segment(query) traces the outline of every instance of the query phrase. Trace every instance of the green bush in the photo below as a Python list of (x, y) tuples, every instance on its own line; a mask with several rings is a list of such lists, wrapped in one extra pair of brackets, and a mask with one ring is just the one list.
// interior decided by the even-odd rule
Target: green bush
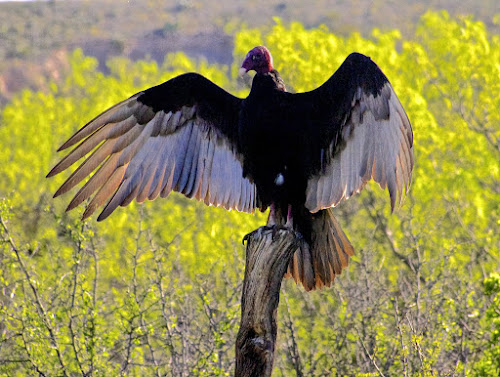
[(284, 283), (279, 311), (280, 330), (274, 375), (343, 376), (393, 375), (420, 376), (474, 374), (483, 376), (497, 374), (500, 362), (498, 270), (500, 247), (500, 148), (500, 36), (490, 34), (483, 24), (472, 19), (453, 19), (443, 12), (424, 14), (413, 39), (405, 40), (397, 31), (383, 32), (376, 29), (368, 40), (355, 33), (343, 38), (322, 27), (309, 30), (297, 23), (286, 25), (279, 20), (270, 30), (242, 30), (235, 36), (235, 63), (231, 68), (190, 61), (184, 54), (168, 55), (162, 67), (151, 61), (132, 62), (117, 58), (109, 60), (110, 76), (97, 72), (97, 61), (76, 50), (71, 57), (71, 72), (62, 84), (52, 84), (49, 93), (23, 91), (4, 108), (0, 128), (0, 216), (1, 220), (0, 267), (0, 374), (9, 376), (40, 375), (127, 375), (216, 376), (231, 375), (234, 364), (234, 343), (239, 321), (239, 304), (244, 264), (243, 235), (266, 222), (263, 214), (249, 215), (210, 208), (174, 193), (167, 199), (120, 209), (103, 223), (78, 221), (81, 210), (63, 213), (69, 198), (50, 198), (65, 177), (44, 178), (57, 159), (56, 148), (78, 128), (101, 111), (136, 92), (187, 71), (198, 71), (230, 91), (243, 97), (249, 89), (241, 87), (236, 78), (237, 65), (251, 47), (264, 43), (271, 49), (276, 66), (292, 91), (310, 90), (325, 81), (352, 50), (370, 55), (389, 77), (414, 126), (416, 162), (411, 191), (403, 207), (390, 216), (387, 193), (369, 184), (362, 194), (339, 206), (336, 213), (356, 249), (356, 257), (331, 289), (307, 293), (290, 281)]

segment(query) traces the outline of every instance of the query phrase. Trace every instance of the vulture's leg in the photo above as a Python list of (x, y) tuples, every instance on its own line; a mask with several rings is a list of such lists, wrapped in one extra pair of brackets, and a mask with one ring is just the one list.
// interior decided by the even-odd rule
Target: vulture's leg
[(288, 206), (287, 217), (285, 225), (286, 229), (287, 228), (293, 229), (293, 224), (292, 209), (292, 205), (289, 204)]
[(276, 225), (276, 207), (274, 203), (271, 203), (270, 208), (270, 210), (267, 222), (267, 226), (271, 227), (272, 226)]
[(247, 234), (243, 237), (242, 241), (243, 245), (250, 237), (251, 236), (256, 233), (260, 236), (260, 235), (263, 231), (273, 229), (273, 238), (278, 228), (276, 225), (276, 207), (274, 203), (271, 203), (270, 208), (269, 216), (268, 217), (267, 224), (264, 226), (262, 226), (255, 230)]

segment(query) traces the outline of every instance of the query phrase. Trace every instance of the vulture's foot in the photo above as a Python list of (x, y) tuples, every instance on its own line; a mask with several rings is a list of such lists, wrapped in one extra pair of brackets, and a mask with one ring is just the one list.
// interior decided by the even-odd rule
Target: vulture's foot
[(262, 233), (268, 231), (272, 231), (272, 239), (274, 240), (280, 230), (286, 230), (294, 233), (296, 237), (300, 239), (301, 240), (303, 240), (303, 236), (298, 232), (293, 229), (289, 226), (285, 225), (265, 225), (267, 226), (262, 226), (255, 230), (245, 235), (242, 240), (242, 244), (244, 244), (249, 241), (250, 237), (256, 236), (261, 237)]
[(255, 235), (259, 236), (260, 237), (264, 231), (266, 231), (273, 230), (273, 236), (274, 238), (274, 228), (276, 227), (275, 225), (269, 226), (265, 225), (267, 226), (262, 226), (251, 232), (245, 235), (242, 240), (242, 244), (244, 244), (249, 241), (250, 237), (252, 237)]

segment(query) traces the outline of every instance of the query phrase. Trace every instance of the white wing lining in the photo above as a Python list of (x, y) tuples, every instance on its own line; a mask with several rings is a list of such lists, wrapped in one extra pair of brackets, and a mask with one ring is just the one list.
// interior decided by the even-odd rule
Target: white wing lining
[(391, 206), (393, 210), (396, 202), (400, 203), (404, 194), (409, 188), (414, 161), (411, 125), (398, 99), (389, 83), (387, 82), (378, 96), (368, 95), (362, 95), (360, 88), (354, 99), (351, 113), (342, 129), (343, 147), (335, 152), (333, 142), (323, 154), (333, 156), (320, 172), (309, 179), (306, 194), (306, 207), (312, 212), (338, 205), (343, 200), (362, 190), (364, 186), (370, 179), (374, 179), (384, 189), (388, 187), (391, 200)]
[(135, 198), (140, 202), (154, 199), (159, 195), (166, 197), (173, 190), (202, 201), (207, 204), (252, 213), (257, 206), (256, 187), (248, 178), (244, 178), (242, 165), (229, 139), (211, 124), (196, 116), (196, 106), (184, 107), (177, 111), (165, 113), (161, 110), (155, 113), (147, 106), (138, 102), (136, 95), (108, 110), (93, 120), (63, 145), (62, 150), (81, 141), (47, 176), (52, 176), (64, 170), (91, 152), (90, 156), (83, 161), (57, 192), (55, 196), (66, 192), (97, 170), (70, 202), (68, 210), (76, 207), (97, 191), (84, 212), (84, 219), (108, 201), (98, 219), (102, 220), (108, 216), (119, 206), (126, 206)]

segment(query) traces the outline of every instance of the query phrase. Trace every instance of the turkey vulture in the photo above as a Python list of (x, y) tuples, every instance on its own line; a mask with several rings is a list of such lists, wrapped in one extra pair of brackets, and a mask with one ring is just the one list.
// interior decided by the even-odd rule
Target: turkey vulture
[(90, 153), (53, 196), (56, 197), (70, 190), (95, 171), (70, 202), (67, 210), (71, 210), (95, 194), (83, 214), (84, 219), (104, 205), (97, 221), (105, 220), (118, 206), (127, 206), (134, 198), (139, 202), (167, 196), (173, 190), (211, 205), (248, 212), (270, 208), (268, 224), (292, 227), (302, 235), (303, 241), (290, 262), (288, 272), (308, 290), (330, 284), (346, 265), (355, 251), (333, 215), (332, 208), (362, 189), (371, 178), (389, 191), (392, 210), (409, 188), (414, 161), (412, 128), (405, 112), (386, 76), (370, 58), (353, 52), (325, 83), (312, 91), (301, 93), (286, 93), (284, 81), (273, 67), (271, 53), (262, 45), (249, 51), (239, 72), (256, 71), (248, 97), (244, 99), (233, 96), (200, 74), (187, 73), (136, 94), (112, 107), (89, 122), (61, 146), (60, 151), (79, 144), (51, 170), (47, 177), (60, 173)]

